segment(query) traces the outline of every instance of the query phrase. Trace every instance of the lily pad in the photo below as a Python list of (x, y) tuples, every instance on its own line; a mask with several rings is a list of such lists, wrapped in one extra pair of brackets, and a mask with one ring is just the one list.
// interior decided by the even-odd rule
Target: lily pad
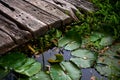
[[(81, 36), (78, 32), (71, 30), (67, 32), (66, 35), (59, 39), (58, 43), (58, 47), (63, 47), (68, 44), (71, 44), (67, 46), (66, 49), (69, 47), (69, 49), (71, 48), (68, 46), (72, 45), (71, 46), (74, 44), (71, 45), (72, 41), (73, 42), (81, 43), (82, 42), (81, 37)], [(74, 47), (72, 47), (72, 48), (73, 48)]]
[(80, 49), (76, 50), (71, 53), (73, 55), (71, 56), (75, 56), (71, 58), (70, 61), (71, 61), (79, 67), (82, 68), (87, 68), (93, 66), (94, 63), (97, 58), (97, 57), (96, 53), (90, 51), (85, 49)]
[(72, 80), (79, 80), (81, 76), (81, 72), (79, 68), (76, 68), (78, 67), (74, 65), (70, 62), (62, 62), (61, 65), (64, 71), (66, 71), (67, 75), (69, 75)]
[(38, 62), (34, 62), (36, 63), (33, 63), (27, 66), (30, 66), (28, 67), (24, 70), (25, 67), (23, 67), (23, 70), (25, 71), (19, 72), (22, 70), (18, 71), (20, 70), (14, 70), (17, 72), (28, 76), (32, 76), (37, 73), (41, 70), (41, 64)]
[(102, 38), (104, 35), (103, 33), (96, 32), (92, 32), (90, 37), (90, 41), (94, 41), (93, 42), (98, 40)]
[(50, 71), (50, 75), (52, 79), (53, 80), (72, 80), (62, 69), (59, 64), (54, 64), (56, 65), (52, 65)]
[[(111, 79), (109, 80), (118, 80), (120, 77), (119, 78), (120, 72), (120, 55), (119, 55), (116, 53), (119, 48), (120, 48), (120, 43), (118, 48), (118, 45), (116, 45), (112, 46), (109, 50), (104, 53), (104, 55), (100, 56), (97, 61), (97, 65), (94, 67), (98, 70), (96, 71), (99, 71), (101, 75), (107, 76), (107, 77)], [(114, 49), (115, 48), (117, 49)]]
[(40, 71), (41, 67), (41, 64), (40, 63), (35, 61), (35, 60), (31, 58), (27, 58), (24, 54), (20, 53), (12, 53), (1, 57), (0, 60), (0, 66), (6, 70), (8, 70), (8, 71), (12, 69), (13, 70), (21, 74), (27, 75), (28, 76), (32, 76)]
[(68, 38), (66, 37), (61, 37), (58, 41), (58, 47), (63, 47), (70, 42), (72, 41)]
[(76, 49), (80, 47), (81, 43), (74, 41), (66, 45), (64, 49), (68, 50), (72, 50)]
[(102, 46), (108, 46), (112, 44), (114, 40), (111, 36), (105, 36), (107, 37), (103, 37), (101, 40), (99, 44)]
[(33, 76), (28, 79), (30, 80), (51, 80), (50, 76), (43, 71), (40, 71), (40, 72)]

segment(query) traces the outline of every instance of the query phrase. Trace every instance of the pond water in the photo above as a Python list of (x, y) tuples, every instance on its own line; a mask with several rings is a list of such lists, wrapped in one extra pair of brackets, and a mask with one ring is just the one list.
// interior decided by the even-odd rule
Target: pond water
[[(37, 57), (33, 56), (33, 58), (34, 58), (44, 66), (42, 66), (44, 71), (45, 67), (45, 65), (50, 65), (50, 64), (47, 60), (53, 56), (54, 56), (54, 54), (62, 53), (64, 55), (64, 59), (65, 61), (69, 61), (71, 57), (71, 51), (65, 50), (61, 48), (54, 47), (53, 49), (50, 49), (42, 54), (41, 54), (38, 56)], [(98, 80), (108, 80), (106, 77), (102, 76), (93, 68), (87, 68), (85, 69), (81, 69), (82, 75), (81, 79), (79, 80), (89, 80), (92, 78), (90, 77), (96, 76), (94, 77)], [(16, 73), (12, 71), (2, 80), (18, 80), (19, 75), (17, 74), (16, 76)]]

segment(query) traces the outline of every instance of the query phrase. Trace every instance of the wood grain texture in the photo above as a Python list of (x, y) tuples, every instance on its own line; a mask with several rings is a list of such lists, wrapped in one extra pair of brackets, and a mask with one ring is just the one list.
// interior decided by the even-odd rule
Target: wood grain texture
[(22, 30), (19, 28), (18, 27), (18, 26), (6, 18), (0, 14), (0, 30), (1, 30), (8, 34), (15, 42), (15, 43), (20, 44), (24, 43), (31, 39), (33, 37), (31, 35), (28, 31)]
[(70, 18), (72, 18), (76, 21), (78, 21), (78, 19), (75, 14), (76, 11), (80, 13), (78, 9), (73, 5), (71, 3), (67, 2), (64, 0), (43, 0), (46, 1), (48, 3), (50, 3), (54, 5), (62, 11), (70, 16), (72, 17)]
[(17, 1), (19, 0), (10, 0), (12, 1), (8, 0), (2, 0), (3, 2), (11, 6), (13, 6), (17, 8), (21, 9), (27, 13), (34, 17), (42, 22), (43, 22), (49, 26), (50, 28), (53, 27), (60, 27), (61, 25), (61, 20), (55, 16), (51, 14), (50, 14), (47, 12), (33, 5), (32, 5), (29, 3), (25, 1), (21, 0)]
[(69, 16), (63, 13), (62, 11), (52, 4), (47, 2), (43, 0), (24, 0), (42, 9), (55, 16), (60, 18), (63, 22), (63, 25), (70, 23), (72, 20)]
[[(16, 45), (12, 39), (9, 35), (0, 30), (0, 54), (2, 54), (10, 50), (16, 46)], [(1, 28), (1, 24), (0, 26)]]
[[(26, 30), (30, 31), (34, 36), (41, 35), (47, 31), (48, 30), (47, 25), (34, 17), (27, 13), (21, 9), (13, 6), (12, 5), (8, 7), (7, 7), (0, 3), (0, 11), (8, 16), (12, 19), (19, 23), (20, 25), (21, 23), (21, 27)], [(9, 8), (9, 7), (13, 8), (13, 10)]]
[(70, 3), (74, 5), (79, 9), (81, 9), (88, 12), (92, 12), (95, 11), (95, 8), (92, 3), (91, 3), (86, 0), (65, 0), (65, 1)]

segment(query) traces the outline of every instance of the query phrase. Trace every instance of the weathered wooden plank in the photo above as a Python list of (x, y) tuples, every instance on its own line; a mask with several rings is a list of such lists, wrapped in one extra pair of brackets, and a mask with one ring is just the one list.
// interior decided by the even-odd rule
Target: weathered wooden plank
[(18, 23), (22, 25), (21, 27), (26, 30), (30, 31), (34, 36), (43, 34), (48, 30), (47, 25), (34, 17), (22, 10), (18, 8), (11, 6), (8, 5), (3, 3), (0, 1), (0, 11), (8, 16), (12, 19), (18, 22)]
[(17, 44), (21, 44), (24, 43), (32, 38), (31, 34), (27, 31), (23, 30), (21, 30), (21, 29), (17, 27), (17, 25), (7, 19), (0, 14), (0, 30), (1, 30), (7, 33)]
[[(65, 0), (65, 1), (70, 3), (76, 6), (77, 8), (82, 9), (85, 11), (89, 12), (94, 11), (95, 11), (95, 9), (92, 3), (91, 3), (86, 0)], [(59, 1), (60, 0), (58, 0), (58, 1)]]
[(61, 20), (55, 16), (51, 14), (50, 14), (47, 12), (33, 5), (32, 5), (29, 3), (25, 1), (21, 0), (17, 1), (19, 0), (2, 0), (3, 2), (9, 4), (7, 5), (13, 6), (17, 8), (19, 8), (23, 10), (36, 18), (45, 23), (48, 25), (49, 25), (50, 29), (52, 27), (60, 27), (61, 25)]
[(77, 8), (73, 5), (72, 4), (67, 2), (64, 0), (43, 0), (54, 5), (60, 9), (60, 10), (69, 15), (75, 20), (77, 21), (78, 19), (75, 14), (76, 12), (76, 11), (80, 13), (78, 14), (81, 14)]
[[(0, 30), (0, 54), (2, 54), (10, 50), (16, 46), (16, 45), (10, 36), (5, 33), (4, 32)], [(1, 26), (0, 25), (0, 27), (1, 27)]]
[(60, 18), (63, 22), (63, 26), (65, 24), (69, 24), (72, 20), (69, 16), (65, 14), (59, 9), (57, 7), (50, 3), (45, 2), (47, 1), (41, 0), (24, 0), (26, 1), (44, 10), (51, 14), (56, 16)]

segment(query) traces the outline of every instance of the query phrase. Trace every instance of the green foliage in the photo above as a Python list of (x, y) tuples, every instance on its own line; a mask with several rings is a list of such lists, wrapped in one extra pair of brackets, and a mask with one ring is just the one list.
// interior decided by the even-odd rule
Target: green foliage
[[(55, 46), (66, 49), (71, 51), (72, 57), (69, 62), (64, 62), (63, 59), (63, 55), (61, 54), (57, 54), (56, 53), (55, 58), (56, 59), (52, 58), (47, 61), (55, 64), (51, 64), (51, 68), (49, 72), (47, 75), (44, 71), (40, 71), (41, 67), (40, 63), (31, 58), (27, 58), (27, 56), (21, 53), (15, 53), (9, 54), (0, 58), (0, 74), (0, 80), (8, 74), (10, 70), (13, 70), (18, 73), (23, 75), (30, 76), (29, 77), (22, 79), (22, 78), (19, 80), (43, 80), (41, 79), (48, 80), (77, 80), (81, 77), (81, 73), (79, 69), (80, 68), (82, 68), (95, 67), (101, 75), (107, 76), (111, 80), (117, 80), (119, 79), (120, 69), (120, 47), (119, 45), (111, 46), (116, 39), (120, 39), (120, 1), (118, 0), (113, 0), (115, 1), (109, 0), (90, 0), (97, 6), (98, 10), (96, 12), (92, 13), (79, 14), (77, 11), (76, 14), (78, 17), (80, 21), (74, 23), (70, 26), (65, 28), (63, 32), (57, 29), (53, 29), (49, 31), (46, 35), (38, 37), (36, 40), (31, 40), (29, 43), (34, 52), (39, 51), (37, 52), (42, 53), (52, 47)], [(26, 53), (30, 54), (29, 53), (29, 50), (25, 47)], [(107, 47), (110, 46), (112, 47), (107, 51), (106, 47)], [(96, 59), (98, 61), (95, 63)]]
[[(115, 39), (119, 39), (120, 37), (120, 2), (119, 0), (115, 0), (114, 2), (111, 0), (105, 0), (107, 1), (99, 0), (91, 0), (92, 4), (93, 2), (95, 6), (96, 5), (98, 9), (96, 12), (87, 14), (83, 14), (81, 15), (77, 14), (77, 15), (79, 18), (81, 23), (83, 24), (80, 26), (84, 28), (86, 26), (87, 28), (85, 32), (84, 29), (83, 30), (82, 28), (83, 32), (88, 33), (91, 31), (94, 31), (105, 32), (113, 35)], [(84, 23), (84, 27), (83, 25)], [(88, 29), (90, 30), (87, 30)]]
[(6, 75), (10, 72), (8, 71), (3, 70), (5, 69), (0, 68), (0, 80), (1, 80), (6, 76), (8, 76)]
[(0, 60), (0, 67), (4, 68), (6, 71), (14, 70), (14, 71), (19, 73), (22, 74), (26, 75), (27, 76), (31, 76), (39, 72), (41, 68), (41, 64), (40, 63), (35, 61), (35, 60), (31, 58), (27, 58), (23, 53), (17, 53), (19, 52), (15, 53), (10, 53), (7, 55), (1, 57)]
[(40, 53), (42, 53), (50, 48), (54, 47), (52, 46), (57, 46), (58, 44), (57, 43), (58, 39), (62, 36), (62, 32), (59, 30), (54, 28), (49, 31), (43, 36), (41, 36), (34, 40), (32, 40), (29, 42), (34, 49)]

